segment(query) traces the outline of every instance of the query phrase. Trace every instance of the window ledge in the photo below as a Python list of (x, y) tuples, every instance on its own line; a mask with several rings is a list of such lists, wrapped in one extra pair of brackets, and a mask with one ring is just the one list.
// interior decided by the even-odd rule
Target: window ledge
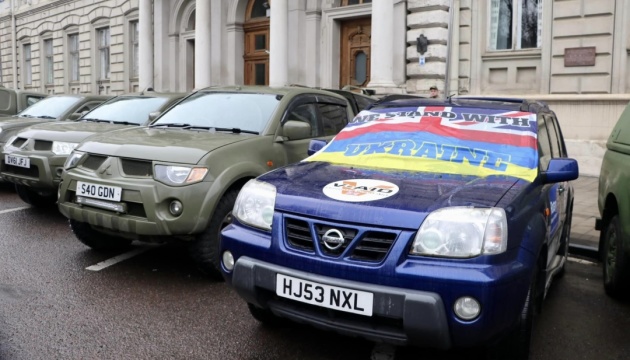
[(542, 51), (539, 47), (535, 49), (517, 50), (504, 50), (486, 51), (482, 56), (482, 60), (491, 60), (514, 59), (516, 58), (521, 59), (540, 59), (542, 55)]

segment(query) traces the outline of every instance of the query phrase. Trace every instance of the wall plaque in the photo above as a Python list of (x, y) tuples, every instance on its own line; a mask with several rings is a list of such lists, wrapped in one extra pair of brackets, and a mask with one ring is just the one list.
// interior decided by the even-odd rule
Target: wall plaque
[(585, 66), (595, 66), (596, 51), (596, 47), (592, 47), (587, 47), (565, 48), (564, 55), (564, 67)]

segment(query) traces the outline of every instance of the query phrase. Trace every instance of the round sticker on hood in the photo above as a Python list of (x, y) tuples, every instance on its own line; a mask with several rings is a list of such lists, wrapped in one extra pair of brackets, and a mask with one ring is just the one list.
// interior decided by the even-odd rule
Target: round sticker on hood
[(364, 202), (384, 199), (394, 195), (399, 192), (398, 186), (392, 183), (380, 180), (366, 179), (351, 179), (337, 181), (327, 184), (323, 189), (323, 193), (330, 198), (341, 201), (350, 202)]

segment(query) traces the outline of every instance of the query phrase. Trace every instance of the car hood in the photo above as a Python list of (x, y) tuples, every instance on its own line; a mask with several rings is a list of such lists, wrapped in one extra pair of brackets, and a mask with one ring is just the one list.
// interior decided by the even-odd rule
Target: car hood
[(249, 139), (257, 135), (224, 133), (212, 133), (205, 131), (199, 131), (175, 129), (163, 129), (144, 127), (135, 128), (119, 131), (114, 134), (102, 134), (91, 137), (81, 144), (78, 150), (111, 156), (124, 157), (177, 163), (196, 164), (210, 151), (227, 145)]
[(24, 127), (36, 124), (51, 122), (52, 121), (57, 121), (53, 119), (31, 118), (26, 118), (11, 117), (7, 118), (0, 118), (0, 129), (8, 130), (9, 129)]
[[(496, 205), (502, 198), (519, 180), (513, 177), (499, 176), (479, 177), (420, 172), (392, 172), (362, 169), (334, 165), (324, 162), (303, 162), (262, 175), (259, 180), (275, 184), (277, 192), (276, 210), (284, 212), (339, 221), (417, 230), (428, 213), (439, 208), (451, 206), (468, 206), (491, 207)], [(373, 182), (364, 188), (360, 186), (365, 179)], [(380, 197), (373, 194), (380, 192)], [(371, 197), (378, 200), (369, 201)]]
[(75, 122), (63, 121), (58, 122), (39, 124), (31, 126), (19, 132), (17, 135), (24, 138), (32, 138), (40, 140), (59, 141), (79, 143), (92, 135), (108, 132), (121, 129), (128, 129), (129, 125), (122, 125), (103, 123), (81, 122)]

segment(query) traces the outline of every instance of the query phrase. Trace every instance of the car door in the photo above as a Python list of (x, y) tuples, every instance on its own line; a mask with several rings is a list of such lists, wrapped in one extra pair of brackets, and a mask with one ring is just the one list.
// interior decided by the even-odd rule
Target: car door
[[(545, 199), (545, 216), (547, 220), (548, 236), (549, 236), (548, 253), (547, 259), (550, 261), (556, 253), (559, 247), (559, 242), (561, 231), (561, 221), (560, 217), (558, 200), (560, 196), (560, 183), (551, 184), (543, 185), (541, 194)], [(546, 115), (542, 114), (538, 114), (537, 120), (538, 130), (539, 164), (539, 171), (544, 172), (548, 169), (549, 162), (553, 157), (552, 141), (550, 141), (549, 130), (547, 126)]]
[(329, 141), (349, 122), (347, 106), (347, 101), (331, 97), (319, 95), (307, 95), (295, 100), (287, 109), (282, 121), (283, 126), (288, 120), (297, 121), (301, 121), (309, 124), (311, 129), (310, 135), (306, 138), (302, 139), (288, 139), (283, 142), (283, 147), (286, 153), (286, 158), (289, 164), (300, 161), (308, 156), (308, 147), (311, 140), (316, 138)]
[[(557, 119), (552, 114), (544, 115), (551, 146), (552, 158), (562, 158), (567, 157), (565, 148), (561, 137)], [(568, 182), (562, 182), (557, 184), (558, 193), (556, 210), (559, 216), (559, 227), (561, 231), (566, 221), (568, 202), (568, 192), (569, 186)]]

